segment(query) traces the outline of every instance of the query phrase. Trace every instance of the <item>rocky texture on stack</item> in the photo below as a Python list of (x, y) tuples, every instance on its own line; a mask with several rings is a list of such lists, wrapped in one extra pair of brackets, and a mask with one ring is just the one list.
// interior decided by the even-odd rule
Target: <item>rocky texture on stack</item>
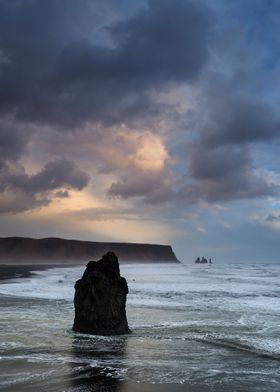
[(75, 312), (75, 316), (73, 330), (77, 332), (101, 335), (117, 335), (130, 333), (127, 321), (126, 312), (126, 298), (128, 291), (126, 279), (120, 276), (119, 264), (117, 256), (112, 252), (108, 252), (98, 261), (90, 261), (81, 279), (76, 282), (75, 287), (75, 296), (74, 300)]

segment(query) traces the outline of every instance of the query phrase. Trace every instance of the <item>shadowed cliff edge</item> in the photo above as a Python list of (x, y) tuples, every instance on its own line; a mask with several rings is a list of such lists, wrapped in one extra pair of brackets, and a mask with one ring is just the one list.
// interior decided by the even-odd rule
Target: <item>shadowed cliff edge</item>
[(86, 260), (93, 258), (97, 260), (101, 258), (106, 253), (111, 251), (117, 254), (120, 262), (179, 262), (170, 245), (127, 243), (95, 242), (87, 241), (71, 240), (56, 238), (52, 238), (36, 239), (20, 237), (7, 237), (5, 238), (0, 238), (0, 264), (9, 263), (27, 264), (28, 263), (85, 263)]

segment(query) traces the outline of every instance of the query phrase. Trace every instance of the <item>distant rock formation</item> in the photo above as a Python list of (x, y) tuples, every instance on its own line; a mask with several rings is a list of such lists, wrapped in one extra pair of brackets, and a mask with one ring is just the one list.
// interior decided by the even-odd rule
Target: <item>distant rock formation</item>
[(145, 244), (131, 243), (112, 243), (71, 240), (56, 238), (52, 238), (36, 239), (20, 237), (8, 237), (6, 238), (0, 238), (0, 263), (65, 263), (83, 263), (90, 258), (99, 259), (108, 251), (112, 251), (117, 254), (120, 262), (179, 262), (170, 245)]
[(74, 300), (75, 312), (75, 316), (73, 330), (77, 332), (101, 335), (117, 335), (130, 333), (126, 316), (126, 297), (128, 293), (128, 288), (126, 279), (120, 276), (119, 264), (117, 256), (112, 252), (108, 252), (98, 261), (90, 261), (81, 279), (76, 282), (75, 287), (75, 296)]
[[(195, 261), (196, 264), (207, 264), (208, 262), (208, 260), (203, 256), (201, 260), (199, 256)], [(210, 258), (209, 263), (213, 264), (212, 263), (211, 259)]]

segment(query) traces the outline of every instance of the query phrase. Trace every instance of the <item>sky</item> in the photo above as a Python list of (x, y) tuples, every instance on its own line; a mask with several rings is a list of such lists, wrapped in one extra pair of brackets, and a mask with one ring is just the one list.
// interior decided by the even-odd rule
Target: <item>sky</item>
[(280, 160), (279, 147), (280, 125), (279, 103), (280, 79), (280, 2), (276, 0), (78, 0), (0, 0), (0, 236), (58, 237), (97, 241), (118, 241), (171, 244), (178, 258), (190, 263), (198, 256), (211, 257), (214, 262), (280, 262)]

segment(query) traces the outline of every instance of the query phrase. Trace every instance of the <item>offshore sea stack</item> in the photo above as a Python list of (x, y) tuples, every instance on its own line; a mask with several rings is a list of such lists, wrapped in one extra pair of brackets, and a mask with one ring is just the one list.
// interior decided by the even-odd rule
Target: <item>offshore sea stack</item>
[(126, 297), (128, 293), (128, 288), (126, 279), (120, 276), (119, 264), (117, 256), (112, 252), (108, 252), (98, 261), (90, 261), (81, 279), (76, 282), (75, 287), (75, 295), (74, 299), (75, 313), (75, 317), (73, 326), (73, 330), (77, 332), (101, 335), (115, 335), (126, 334), (131, 332), (128, 326), (126, 314)]

